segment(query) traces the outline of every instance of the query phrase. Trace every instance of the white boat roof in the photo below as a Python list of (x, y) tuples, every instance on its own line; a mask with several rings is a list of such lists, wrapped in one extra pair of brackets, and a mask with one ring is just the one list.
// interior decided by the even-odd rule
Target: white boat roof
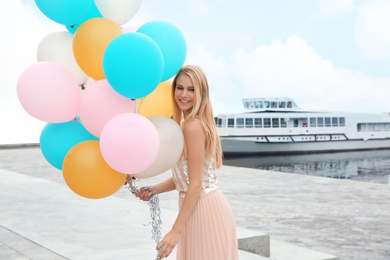
[(243, 98), (242, 101), (245, 109), (249, 111), (263, 111), (267, 110), (278, 111), (296, 111), (301, 109), (297, 106), (293, 99), (286, 97), (277, 97), (275, 98)]

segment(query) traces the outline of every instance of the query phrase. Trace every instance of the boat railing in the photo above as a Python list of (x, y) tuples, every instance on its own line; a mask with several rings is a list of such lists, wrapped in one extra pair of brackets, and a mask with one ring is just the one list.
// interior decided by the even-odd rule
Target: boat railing
[(242, 101), (245, 109), (250, 111), (269, 110), (279, 111), (300, 110), (300, 109), (292, 99), (287, 97), (285, 98), (243, 98)]

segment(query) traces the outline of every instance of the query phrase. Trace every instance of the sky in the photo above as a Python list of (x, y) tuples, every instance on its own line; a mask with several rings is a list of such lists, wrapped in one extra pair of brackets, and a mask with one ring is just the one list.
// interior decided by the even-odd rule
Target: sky
[[(290, 97), (304, 110), (364, 112), (372, 113), (390, 112), (390, 15), (390, 0), (242, 0), (199, 0), (195, 1), (183, 0), (143, 0), (139, 9), (133, 18), (126, 24), (137, 28), (150, 21), (159, 20), (167, 21), (178, 27), (186, 40), (187, 48), (186, 64), (198, 64), (205, 70), (209, 82), (214, 114), (244, 112), (241, 98), (254, 97)], [(39, 142), (40, 133), (47, 123), (30, 116), (22, 107), (16, 92), (17, 81), (24, 70), (37, 62), (37, 49), (40, 42), (46, 35), (58, 31), (67, 31), (65, 27), (52, 21), (39, 11), (33, 0), (14, 0), (5, 2), (0, 20), (2, 40), (0, 42), (0, 78), (2, 82), (0, 89), (0, 144), (29, 143)]]

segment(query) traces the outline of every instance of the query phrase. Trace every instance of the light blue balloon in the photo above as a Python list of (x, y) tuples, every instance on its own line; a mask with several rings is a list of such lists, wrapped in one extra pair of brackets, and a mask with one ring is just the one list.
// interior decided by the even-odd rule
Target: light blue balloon
[(66, 25), (66, 27), (69, 32), (74, 34), (80, 25), (84, 22), (90, 19), (95, 18), (103, 18), (103, 16), (100, 12), (96, 6), (95, 2), (93, 1), (91, 5), (87, 14), (79, 24), (76, 24)]
[(80, 122), (76, 121), (69, 121), (71, 122), (59, 123), (48, 123), (43, 129), (40, 136), (40, 146), (42, 153), (47, 161), (53, 166), (58, 169), (62, 170), (62, 165), (65, 157), (69, 150), (75, 145), (81, 142), (89, 140), (98, 140), (98, 138), (88, 132), (85, 128)]
[(114, 90), (123, 96), (131, 99), (135, 99), (145, 97), (155, 89), (162, 80), (164, 65), (163, 56), (159, 47), (151, 38), (143, 34), (135, 32), (125, 33), (114, 38), (106, 48), (103, 59), (103, 67), (104, 73), (108, 82)]
[(86, 17), (91, 6), (94, 2), (94, 0), (35, 0), (35, 2), (40, 11), (50, 19), (60, 24), (67, 25), (78, 25), (82, 23), (84, 18)]
[(164, 70), (163, 74), (162, 81), (168, 80), (178, 72), (183, 65), (185, 61), (187, 52), (187, 48), (185, 39), (181, 32), (177, 27), (172, 24), (168, 22), (162, 21), (153, 21), (145, 24), (140, 27), (136, 32), (142, 33), (148, 36), (154, 40), (157, 44), (161, 50), (163, 55), (164, 61)]

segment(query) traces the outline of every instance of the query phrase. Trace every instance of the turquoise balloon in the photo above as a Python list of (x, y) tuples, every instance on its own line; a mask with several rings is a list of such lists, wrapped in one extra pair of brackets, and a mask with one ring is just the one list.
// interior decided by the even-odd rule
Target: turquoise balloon
[(76, 121), (69, 121), (71, 122), (59, 123), (48, 123), (43, 129), (40, 136), (40, 145), (41, 151), (47, 161), (53, 166), (58, 169), (62, 170), (63, 161), (66, 155), (71, 148), (75, 145), (81, 142), (89, 140), (98, 140), (98, 138), (88, 132), (85, 128), (80, 122)]
[(40, 11), (50, 19), (60, 24), (67, 25), (76, 25), (81, 24), (88, 13), (91, 7), (95, 0), (35, 0), (35, 2)]
[(103, 16), (100, 12), (96, 6), (95, 2), (93, 1), (86, 16), (82, 20), (79, 24), (76, 24), (66, 25), (66, 27), (69, 32), (74, 34), (80, 25), (84, 22), (90, 19), (95, 18), (103, 18)]
[(159, 47), (151, 38), (143, 34), (135, 32), (121, 34), (113, 39), (107, 47), (103, 57), (103, 67), (104, 73), (108, 82), (115, 91), (124, 96), (131, 99), (135, 99), (145, 97), (156, 88), (162, 79), (164, 65), (163, 56)]
[(163, 21), (153, 21), (145, 24), (140, 27), (137, 32), (147, 35), (155, 41), (161, 50), (163, 55), (164, 61), (164, 70), (163, 74), (162, 81), (168, 80), (178, 72), (183, 65), (185, 61), (187, 52), (187, 48), (185, 39), (181, 32), (177, 27), (170, 23)]

